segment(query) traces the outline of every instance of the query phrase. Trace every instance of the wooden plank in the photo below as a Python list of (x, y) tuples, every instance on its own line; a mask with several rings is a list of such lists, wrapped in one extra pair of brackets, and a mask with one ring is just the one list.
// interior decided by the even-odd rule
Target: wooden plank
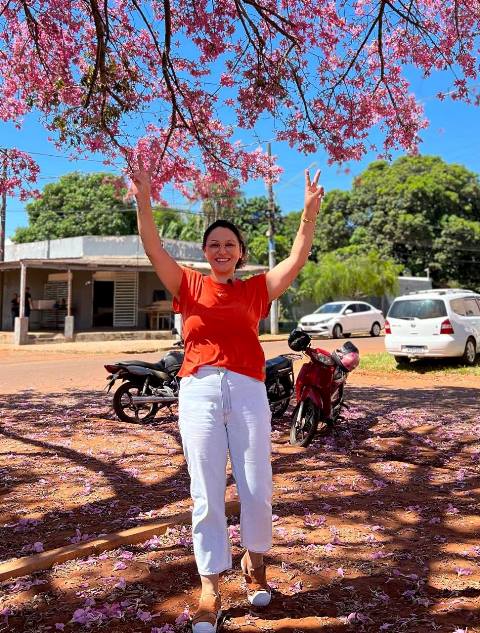
[[(54, 565), (78, 558), (82, 558), (126, 545), (141, 543), (157, 535), (164, 534), (168, 528), (176, 525), (187, 524), (191, 523), (191, 512), (181, 513), (161, 521), (116, 532), (92, 541), (88, 541), (58, 548), (30, 556), (19, 558), (0, 565), (0, 582), (13, 578), (30, 574), (34, 572), (50, 568)], [(238, 514), (240, 510), (240, 505), (238, 501), (226, 501), (225, 508), (227, 516)]]

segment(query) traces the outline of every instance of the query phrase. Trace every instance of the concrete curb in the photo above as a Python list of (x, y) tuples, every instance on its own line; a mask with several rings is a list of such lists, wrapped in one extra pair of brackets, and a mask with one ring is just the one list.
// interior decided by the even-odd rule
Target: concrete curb
[[(54, 565), (77, 558), (81, 558), (125, 545), (141, 543), (156, 535), (164, 534), (168, 528), (177, 525), (183, 525), (191, 523), (191, 512), (181, 513), (164, 520), (143, 526), (136, 527), (110, 534), (98, 539), (54, 549), (30, 556), (16, 559), (0, 565), (0, 582), (50, 568)], [(240, 510), (240, 503), (236, 500), (226, 502), (225, 511), (227, 516), (238, 514)]]

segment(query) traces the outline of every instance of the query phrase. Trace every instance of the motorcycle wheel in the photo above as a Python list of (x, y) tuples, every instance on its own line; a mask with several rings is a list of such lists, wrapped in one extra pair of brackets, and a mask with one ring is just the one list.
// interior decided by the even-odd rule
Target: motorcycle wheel
[(318, 424), (318, 413), (317, 408), (312, 401), (307, 399), (301, 408), (301, 403), (297, 404), (292, 414), (292, 422), (290, 432), (290, 445), (307, 447), (313, 439), (317, 430)]
[(279, 383), (273, 382), (269, 385), (267, 385), (267, 395), (272, 413), (272, 418), (276, 419), (281, 418), (288, 408), (290, 403), (290, 396), (283, 404), (276, 406), (275, 402), (288, 397), (288, 395), (292, 390), (289, 381), (280, 381)]
[[(132, 396), (137, 396), (141, 395), (141, 387), (131, 382), (124, 382), (115, 392), (113, 398), (113, 408), (117, 416), (121, 421), (138, 424), (144, 422), (151, 422), (154, 418), (158, 410), (158, 403), (148, 403), (136, 405), (132, 403)], [(151, 393), (149, 389), (147, 395)]]

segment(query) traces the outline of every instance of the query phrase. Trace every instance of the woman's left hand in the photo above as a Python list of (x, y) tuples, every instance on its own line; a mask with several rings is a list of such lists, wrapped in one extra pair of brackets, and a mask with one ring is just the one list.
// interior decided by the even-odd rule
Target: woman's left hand
[(305, 186), (304, 209), (306, 215), (311, 219), (315, 219), (319, 212), (324, 193), (324, 187), (319, 186), (320, 170), (316, 171), (313, 181), (311, 181), (308, 168), (305, 172)]

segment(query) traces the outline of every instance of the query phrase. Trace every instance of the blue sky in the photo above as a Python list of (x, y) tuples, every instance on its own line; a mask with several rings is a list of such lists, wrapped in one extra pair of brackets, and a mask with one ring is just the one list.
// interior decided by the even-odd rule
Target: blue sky
[[(421, 153), (439, 155), (446, 161), (460, 163), (476, 173), (480, 173), (480, 111), (478, 107), (448, 100), (441, 102), (434, 97), (440, 89), (445, 90), (450, 83), (451, 77), (437, 77), (426, 80), (411, 74), (411, 90), (424, 105), (430, 127), (422, 132), (423, 142), (420, 147)], [(272, 150), (284, 171), (279, 183), (274, 188), (275, 197), (283, 212), (287, 212), (300, 209), (302, 205), (303, 189), (303, 169), (309, 165), (322, 170), (322, 183), (327, 191), (334, 188), (349, 189), (353, 179), (377, 156), (373, 153), (366, 156), (364, 160), (346, 165), (341, 169), (335, 166), (328, 166), (325, 154), (321, 151), (306, 157), (284, 144), (272, 142)], [(61, 156), (62, 152), (56, 149), (47, 139), (48, 135), (32, 116), (26, 119), (23, 128), (19, 131), (8, 124), (0, 123), (0, 144), (5, 147), (15, 147), (33, 153), (41, 168), (39, 188), (68, 172), (76, 170), (86, 172), (108, 170), (101, 164), (101, 156), (93, 156), (91, 161), (84, 160), (72, 162)], [(23, 203), (15, 198), (7, 198), (7, 211), (6, 234), (9, 238), (18, 226), (26, 226), (27, 220)], [(263, 130), (257, 129), (256, 137), (247, 132), (237, 135), (243, 142), (258, 147), (258, 138), (265, 143), (271, 138), (267, 124)], [(264, 181), (252, 181), (243, 186), (242, 190), (247, 197), (266, 195)], [(184, 202), (178, 193), (170, 191), (165, 196), (172, 206), (184, 206)], [(378, 131), (373, 130), (372, 138), (378, 138)], [(345, 173), (345, 167), (349, 168), (349, 174)]]

